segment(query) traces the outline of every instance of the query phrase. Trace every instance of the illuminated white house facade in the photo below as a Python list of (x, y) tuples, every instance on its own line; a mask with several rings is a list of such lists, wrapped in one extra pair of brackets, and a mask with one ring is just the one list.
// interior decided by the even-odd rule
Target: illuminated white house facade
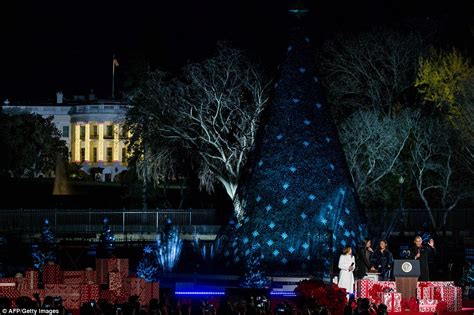
[(5, 112), (25, 111), (38, 114), (44, 117), (53, 116), (53, 121), (62, 135), (61, 139), (65, 141), (69, 150), (71, 162), (81, 163), (83, 171), (88, 172), (94, 167), (101, 171), (100, 180), (105, 181), (113, 181), (116, 175), (127, 169), (127, 141), (129, 137), (129, 133), (124, 127), (125, 114), (130, 106), (126, 103), (117, 101), (85, 100), (79, 99), (71, 103), (63, 103), (62, 93), (57, 93), (57, 104), (37, 104), (33, 105), (11, 104), (6, 101), (2, 107)]

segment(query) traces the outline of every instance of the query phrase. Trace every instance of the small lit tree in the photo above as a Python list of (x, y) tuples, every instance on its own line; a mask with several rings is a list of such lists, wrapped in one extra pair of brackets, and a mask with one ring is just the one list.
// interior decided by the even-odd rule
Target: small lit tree
[(159, 267), (157, 262), (156, 249), (149, 245), (146, 245), (143, 250), (143, 258), (139, 263), (137, 269), (137, 276), (145, 279), (145, 281), (150, 282), (156, 281), (159, 271)]
[(99, 245), (100, 249), (104, 252), (102, 253), (107, 256), (112, 254), (114, 247), (115, 236), (111, 230), (108, 218), (104, 218), (103, 223), (103, 230), (100, 236), (99, 243), (100, 241)]
[(50, 228), (48, 219), (45, 218), (44, 225), (39, 244), (34, 244), (32, 252), (33, 260), (34, 267), (38, 269), (38, 270), (42, 270), (45, 264), (50, 261), (56, 261), (57, 257), (56, 253), (57, 245), (57, 241), (53, 233)]
[(270, 280), (265, 276), (265, 272), (261, 263), (261, 255), (259, 251), (258, 252), (258, 247), (254, 245), (252, 248), (252, 253), (249, 254), (245, 264), (246, 271), (241, 283), (241, 286), (245, 288), (268, 288), (270, 285)]

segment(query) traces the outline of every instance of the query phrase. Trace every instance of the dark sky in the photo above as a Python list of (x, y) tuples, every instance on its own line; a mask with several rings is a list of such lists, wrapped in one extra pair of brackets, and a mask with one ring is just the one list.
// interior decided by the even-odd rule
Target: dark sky
[[(10, 1), (16, 3), (0, 10), (1, 59), (0, 70), (0, 98), (14, 100), (37, 100), (52, 97), (57, 90), (64, 90), (67, 96), (73, 93), (86, 93), (93, 88), (100, 97), (110, 96), (112, 54), (115, 53), (121, 65), (117, 70), (118, 86), (122, 83), (134, 60), (149, 60), (154, 66), (173, 71), (177, 69), (187, 61), (197, 61), (213, 53), (217, 40), (229, 40), (237, 47), (245, 49), (271, 67), (277, 62), (286, 41), (285, 33), (288, 23), (286, 8), (288, 2), (277, 0), (253, 0), (185, 1), (181, 0), (157, 1), (71, 1), (58, 2), (46, 1)], [(328, 38), (340, 31), (356, 31), (378, 25), (403, 24), (408, 20), (430, 18), (440, 30), (445, 42), (451, 42), (461, 46), (473, 40), (469, 35), (469, 24), (473, 21), (472, 1), (465, 0), (447, 1), (433, 7), (434, 1), (416, 0), (320, 1), (308, 1), (312, 9), (308, 19), (309, 30), (320, 39)]]

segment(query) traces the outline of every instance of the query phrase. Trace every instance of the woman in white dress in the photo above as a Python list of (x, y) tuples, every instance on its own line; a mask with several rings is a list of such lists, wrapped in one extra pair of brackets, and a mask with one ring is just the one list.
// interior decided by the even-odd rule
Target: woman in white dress
[(345, 247), (342, 254), (339, 259), (338, 267), (340, 270), (338, 286), (341, 288), (345, 288), (348, 293), (354, 293), (354, 277), (353, 273), (355, 266), (355, 259), (352, 255), (352, 251), (351, 247)]

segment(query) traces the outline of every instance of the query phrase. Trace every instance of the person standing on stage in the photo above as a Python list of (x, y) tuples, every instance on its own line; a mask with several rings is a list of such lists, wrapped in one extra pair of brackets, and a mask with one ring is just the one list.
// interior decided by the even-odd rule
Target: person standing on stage
[(367, 238), (363, 241), (363, 246), (359, 248), (357, 254), (356, 275), (358, 279), (360, 279), (364, 278), (369, 270), (374, 271), (375, 271), (371, 263), (371, 257), (373, 253), (373, 251), (371, 247), (371, 240)]
[(381, 240), (379, 243), (379, 248), (373, 253), (372, 260), (373, 264), (377, 270), (380, 274), (380, 280), (385, 281), (390, 280), (391, 276), (391, 272), (393, 264), (393, 257), (392, 253), (388, 249), (388, 245), (386, 240)]
[(424, 246), (421, 236), (416, 236), (414, 242), (415, 246), (411, 250), (409, 258), (419, 260), (420, 264), (420, 272), (419, 281), (429, 281), (430, 277), (429, 270), (429, 264), (430, 256), (435, 254), (434, 240), (430, 239), (428, 243)]
[(344, 247), (342, 254), (339, 259), (338, 268), (340, 269), (338, 286), (341, 288), (345, 288), (347, 293), (354, 293), (354, 277), (353, 272), (355, 268), (355, 260), (353, 255), (352, 257), (352, 251), (351, 247)]

